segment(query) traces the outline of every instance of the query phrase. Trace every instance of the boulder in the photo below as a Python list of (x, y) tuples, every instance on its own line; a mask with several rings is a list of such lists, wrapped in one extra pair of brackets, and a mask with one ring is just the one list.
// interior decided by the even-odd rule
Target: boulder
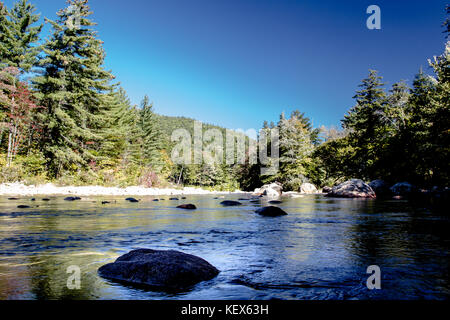
[(267, 206), (269, 207), (264, 207), (257, 210), (255, 212), (259, 214), (259, 215), (271, 217), (282, 216), (287, 215), (287, 213), (281, 209), (277, 207), (273, 206)]
[(99, 268), (98, 272), (100, 276), (108, 279), (135, 285), (146, 286), (160, 290), (185, 290), (202, 281), (210, 280), (219, 274), (219, 270), (203, 259), (196, 256), (172, 250), (165, 251), (146, 249), (138, 249), (121, 256), (113, 263), (107, 264)]
[(140, 201), (134, 198), (126, 198), (125, 200), (130, 202), (135, 203), (136, 203)]
[(391, 196), (391, 192), (388, 184), (383, 180), (377, 179), (378, 180), (371, 181), (369, 184), (369, 185), (374, 191), (377, 197)]
[(282, 201), (276, 200), (272, 200), (268, 202), (271, 204), (282, 204)]
[(102, 201), (102, 203), (101, 201), (102, 205), (109, 204), (111, 203), (108, 201)]
[(197, 209), (195, 205), (191, 204), (184, 204), (177, 206), (177, 208), (182, 209), (194, 210)]
[(282, 186), (278, 183), (274, 183), (266, 185), (265, 185), (260, 188), (255, 189), (254, 194), (255, 195), (259, 195), (271, 197), (278, 197), (282, 195)]
[(226, 201), (222, 201), (220, 204), (224, 206), (237, 206), (241, 205), (241, 203), (237, 201), (225, 200)]
[(17, 208), (22, 209), (32, 208), (30, 206), (26, 205), (20, 205), (18, 206), (17, 207)]
[(359, 179), (352, 179), (332, 188), (331, 192), (326, 195), (328, 197), (353, 198), (376, 198), (376, 194), (370, 186)]
[(174, 197), (169, 199), (171, 201), (178, 201), (179, 199)]
[(326, 186), (322, 188), (322, 193), (330, 193), (332, 190), (332, 188), (328, 186)]
[(311, 194), (318, 193), (318, 191), (316, 187), (313, 184), (309, 183), (303, 183), (300, 187), (299, 192), (305, 194)]
[(407, 197), (409, 196), (417, 190), (414, 186), (407, 182), (400, 182), (402, 183), (397, 183), (390, 188), (390, 190), (393, 194), (394, 196), (398, 198)]
[(74, 201), (81, 200), (81, 198), (79, 197), (67, 197), (63, 200), (68, 201)]

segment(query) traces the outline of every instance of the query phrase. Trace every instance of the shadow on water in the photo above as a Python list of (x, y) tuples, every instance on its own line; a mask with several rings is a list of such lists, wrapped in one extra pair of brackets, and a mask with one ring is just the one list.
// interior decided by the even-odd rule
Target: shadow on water
[[(190, 196), (187, 200), (154, 202), (152, 197), (147, 197), (138, 203), (130, 203), (121, 198), (100, 198), (92, 197), (69, 203), (58, 197), (45, 202), (38, 199), (30, 209), (18, 209), (17, 205), (26, 203), (25, 199), (11, 201), (0, 197), (0, 299), (273, 299), (449, 299), (449, 217), (430, 213), (426, 210), (412, 207), (406, 202), (373, 200), (335, 199), (313, 196), (292, 199), (288, 198), (276, 205), (288, 212), (288, 216), (273, 218), (261, 217), (254, 212), (256, 208), (267, 205), (267, 201), (263, 199), (257, 203), (245, 202), (240, 207), (221, 207), (220, 200), (209, 196)], [(184, 292), (159, 292), (112, 282), (98, 277), (97, 269), (104, 264), (114, 261), (118, 256), (136, 248), (173, 249), (200, 256), (222, 271), (216, 278), (199, 284)], [(368, 265), (379, 265), (382, 271), (382, 290), (370, 291), (366, 286)], [(81, 288), (76, 290), (67, 289), (68, 266), (79, 266), (81, 271)], [(195, 203), (198, 209), (191, 211), (174, 209), (180, 203)], [(105, 200), (112, 202), (105, 205), (100, 204)], [(238, 196), (228, 199), (238, 200)]]

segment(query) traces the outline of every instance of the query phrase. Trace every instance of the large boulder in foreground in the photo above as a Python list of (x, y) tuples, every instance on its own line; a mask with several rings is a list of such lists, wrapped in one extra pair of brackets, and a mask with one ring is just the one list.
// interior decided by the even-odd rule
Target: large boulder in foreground
[(108, 279), (135, 285), (145, 286), (159, 290), (182, 290), (187, 289), (199, 282), (209, 280), (218, 275), (220, 271), (203, 259), (196, 256), (172, 250), (165, 251), (146, 249), (138, 249), (121, 256), (113, 263), (107, 264), (99, 268), (98, 272), (100, 276)]
[(325, 196), (329, 197), (352, 198), (376, 198), (376, 194), (370, 186), (359, 179), (352, 179), (332, 188), (331, 192), (330, 192)]
[(318, 193), (318, 191), (316, 187), (313, 184), (309, 183), (303, 183), (300, 187), (299, 191), (303, 194), (313, 194)]
[(257, 210), (255, 212), (262, 216), (272, 217), (283, 216), (287, 215), (287, 213), (283, 210), (277, 207), (273, 206), (267, 206), (269, 207), (264, 207)]

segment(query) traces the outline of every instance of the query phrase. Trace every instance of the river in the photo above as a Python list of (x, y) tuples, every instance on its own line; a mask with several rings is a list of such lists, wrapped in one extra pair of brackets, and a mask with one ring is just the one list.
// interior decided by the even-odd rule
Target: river
[[(0, 196), (0, 299), (234, 299), (289, 299), (448, 299), (450, 295), (449, 259), (450, 233), (448, 216), (434, 214), (425, 209), (412, 207), (405, 201), (393, 201), (326, 198), (320, 195), (284, 199), (279, 206), (287, 212), (287, 216), (272, 218), (256, 215), (254, 209), (268, 204), (263, 198), (259, 204), (242, 201), (243, 205), (238, 207), (222, 207), (213, 195), (187, 196), (187, 200), (169, 201), (168, 195), (164, 201), (153, 202), (154, 197), (143, 197), (139, 203), (129, 203), (122, 197), (84, 197), (81, 201), (71, 202), (63, 201), (64, 197), (49, 197), (51, 201), (44, 201), (39, 197), (32, 203), (29, 196), (15, 201)], [(200, 283), (187, 292), (174, 293), (156, 292), (115, 283), (97, 276), (97, 269), (104, 264), (114, 261), (118, 256), (136, 248), (173, 249), (203, 257), (221, 271), (217, 277), (209, 281)], [(369, 276), (366, 272), (369, 265), (378, 265), (381, 270), (381, 290), (369, 290), (365, 284)], [(78, 266), (81, 271), (81, 289), (69, 290), (67, 284), (69, 266)], [(180, 203), (194, 203), (199, 209), (192, 211), (175, 209)], [(30, 205), (31, 209), (18, 209), (17, 205)], [(234, 195), (226, 198), (233, 201), (242, 196)], [(101, 205), (103, 200), (109, 200), (111, 204)]]

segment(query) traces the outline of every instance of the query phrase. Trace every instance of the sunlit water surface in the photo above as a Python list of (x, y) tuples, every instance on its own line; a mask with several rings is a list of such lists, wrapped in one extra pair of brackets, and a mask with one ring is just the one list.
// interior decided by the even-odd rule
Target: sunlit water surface
[[(325, 198), (321, 196), (305, 196), (301, 198), (287, 199), (280, 206), (290, 215), (276, 218), (262, 217), (254, 213), (254, 209), (268, 204), (263, 200), (256, 204), (244, 201), (241, 207), (222, 207), (214, 196), (188, 196), (187, 200), (153, 202), (153, 197), (144, 197), (140, 203), (128, 203), (121, 197), (84, 197), (81, 201), (67, 202), (61, 197), (50, 197), (52, 201), (44, 202), (40, 196), (32, 203), (28, 197), (13, 201), (0, 197), (0, 299), (446, 299), (450, 298), (449, 261), (449, 218), (418, 208), (411, 208), (407, 202)], [(122, 285), (103, 279), (97, 275), (97, 268), (135, 248), (172, 249), (200, 256), (222, 271), (215, 279), (199, 284), (187, 292), (175, 293), (154, 292)], [(379, 265), (382, 273), (382, 290), (367, 290), (366, 281), (369, 276), (366, 272), (369, 265)], [(67, 267), (77, 264), (81, 269), (81, 290), (67, 289)], [(199, 209), (194, 211), (174, 209), (180, 203), (195, 203)], [(17, 209), (20, 204), (34, 206), (30, 209)], [(114, 203), (102, 205), (103, 199)], [(235, 200), (243, 195), (226, 198)]]

